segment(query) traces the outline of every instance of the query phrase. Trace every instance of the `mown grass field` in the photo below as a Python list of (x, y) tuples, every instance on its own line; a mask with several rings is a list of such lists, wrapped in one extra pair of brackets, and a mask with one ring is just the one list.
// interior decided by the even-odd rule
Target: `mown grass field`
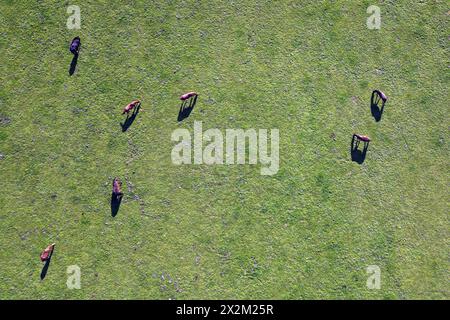
[[(78, 1), (5, 1), (0, 1), (0, 182), (0, 299), (449, 299), (449, 112), (448, 2), (442, 1)], [(203, 121), (203, 128), (280, 129), (280, 169), (275, 176), (261, 176), (260, 165), (173, 165), (171, 133), (178, 128), (193, 130), (194, 121)], [(351, 161), (349, 147), (353, 131), (373, 138), (363, 164)], [(179, 95), (193, 89), (201, 94), (190, 117), (178, 123)], [(122, 108), (134, 98), (142, 98), (142, 110), (127, 132), (121, 132)], [(372, 89), (381, 89), (390, 97), (380, 122), (374, 121), (369, 107)], [(110, 216), (111, 183), (114, 176), (122, 178), (125, 195), (117, 216)], [(67, 47), (75, 35), (81, 36), (82, 47), (75, 75), (68, 76), (72, 56)], [(46, 278), (41, 281), (40, 252), (52, 241), (57, 244)], [(81, 9), (81, 30), (68, 30), (66, 7), (77, 3)], [(377, 4), (381, 9), (381, 30), (368, 30), (366, 23), (368, 6)], [(81, 267), (81, 290), (68, 290), (66, 268), (72, 264)], [(366, 267), (377, 264), (381, 270), (381, 290), (368, 290)]]

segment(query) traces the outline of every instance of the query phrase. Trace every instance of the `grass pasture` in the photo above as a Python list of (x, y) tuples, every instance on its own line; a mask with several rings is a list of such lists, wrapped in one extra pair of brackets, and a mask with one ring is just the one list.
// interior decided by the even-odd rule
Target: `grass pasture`
[[(244, 1), (81, 1), (81, 30), (66, 29), (68, 1), (5, 1), (0, 1), (0, 172), (2, 196), (0, 200), (0, 299), (449, 299), (449, 121), (448, 3), (444, 1)], [(171, 133), (178, 128), (193, 130), (194, 121), (202, 121), (203, 128), (280, 129), (280, 169), (274, 176), (261, 176), (260, 165), (173, 165)], [(351, 162), (349, 148), (353, 132), (370, 135), (372, 140), (364, 163)], [(135, 98), (142, 98), (142, 110), (127, 132), (121, 132), (121, 108)], [(191, 116), (178, 123), (179, 95), (191, 89), (201, 94)], [(383, 90), (389, 97), (381, 121), (376, 122), (370, 113), (370, 96), (373, 89)], [(125, 195), (116, 217), (110, 216), (111, 181), (115, 176), (122, 178)], [(46, 278), (41, 281), (40, 251), (54, 241), (57, 245)], [(75, 73), (71, 77), (68, 72), (72, 57), (68, 49), (70, 40), (78, 34), (83, 42)], [(66, 268), (72, 264), (81, 267), (81, 290), (68, 290)], [(381, 290), (369, 290), (366, 286), (368, 265), (378, 265), (381, 270)], [(368, 30), (366, 9), (373, 4), (381, 7), (381, 30)]]

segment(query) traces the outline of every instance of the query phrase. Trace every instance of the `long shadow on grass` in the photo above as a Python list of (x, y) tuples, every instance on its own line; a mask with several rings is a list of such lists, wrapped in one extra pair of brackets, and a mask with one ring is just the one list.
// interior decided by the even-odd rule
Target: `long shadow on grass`
[(362, 164), (365, 160), (368, 147), (368, 143), (364, 143), (363, 151), (358, 149), (359, 145), (359, 141), (356, 140), (354, 135), (351, 141), (350, 152), (351, 156), (351, 160), (358, 163), (358, 164)]
[(78, 58), (78, 54), (75, 54), (71, 62), (69, 70), (69, 74), (71, 77), (74, 73), (77, 65)]
[[(379, 122), (381, 119), (384, 109), (385, 103), (381, 98), (381, 96), (376, 92), (378, 91), (374, 91), (372, 92), (371, 101), (371, 112), (376, 122)], [(381, 108), (379, 105), (381, 100), (382, 103)]]
[[(187, 100), (182, 101), (179, 111), (177, 121), (178, 119), (178, 122), (182, 121), (189, 116), (196, 104), (198, 96), (194, 96)], [(189, 106), (188, 104), (189, 102)]]
[(53, 254), (53, 250), (50, 254), (50, 255), (47, 260), (46, 260), (41, 272), (40, 277), (41, 281), (42, 280), (46, 277), (48, 269), (50, 265), (51, 259)]
[(112, 192), (111, 199), (111, 213), (112, 217), (115, 217), (117, 214), (119, 210), (121, 204), (122, 198), (122, 196), (117, 196), (117, 194), (113, 193)]
[(141, 104), (139, 104), (134, 110), (131, 116), (129, 117), (127, 113), (127, 117), (124, 122), (125, 123), (120, 123), (120, 124), (122, 128), (122, 132), (126, 132), (133, 123), (140, 110), (141, 106)]

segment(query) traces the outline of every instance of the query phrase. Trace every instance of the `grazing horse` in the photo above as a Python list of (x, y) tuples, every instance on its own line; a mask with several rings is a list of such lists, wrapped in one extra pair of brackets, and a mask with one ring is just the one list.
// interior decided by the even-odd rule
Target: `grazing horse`
[(378, 90), (374, 90), (373, 93), (377, 93), (378, 96), (382, 99), (383, 103), (384, 104), (388, 99), (387, 97), (382, 91)]
[(132, 110), (138, 105), (141, 103), (140, 100), (135, 100), (130, 103), (123, 109), (123, 113), (122, 114), (128, 113), (127, 114)]
[(41, 253), (40, 258), (42, 262), (49, 260), (52, 254), (54, 249), (55, 243), (54, 243), (50, 245)]
[(121, 187), (122, 183), (121, 182), (118, 178), (114, 178), (113, 182), (112, 191), (113, 195), (118, 199), (123, 196), (123, 193), (121, 191)]
[(198, 95), (196, 92), (189, 92), (185, 94), (184, 93), (181, 97), (180, 95), (180, 100), (184, 101), (192, 97), (194, 97)]
[(77, 35), (72, 41), (70, 46), (70, 50), (74, 55), (78, 55), (81, 44), (80, 38)]
[(373, 90), (371, 100), (371, 105), (374, 106), (374, 105), (377, 106), (381, 98), (382, 101), (382, 109), (388, 99), (388, 97), (382, 91), (378, 90)]

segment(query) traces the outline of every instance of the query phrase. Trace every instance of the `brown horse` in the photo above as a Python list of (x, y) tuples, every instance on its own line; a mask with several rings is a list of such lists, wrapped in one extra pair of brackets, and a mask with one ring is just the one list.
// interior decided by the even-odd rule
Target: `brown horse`
[(371, 140), (368, 136), (356, 134), (353, 135), (357, 138), (357, 140), (365, 142), (370, 142)]
[(184, 101), (185, 100), (189, 99), (190, 98), (199, 95), (195, 92), (189, 92), (185, 94), (184, 93), (181, 97), (180, 95), (180, 100)]
[(123, 195), (122, 191), (121, 190), (122, 183), (118, 178), (114, 178), (113, 182), (112, 191), (113, 195), (118, 199), (122, 197)]
[(128, 113), (127, 114), (132, 110), (138, 105), (140, 104), (140, 100), (135, 100), (130, 103), (123, 109), (123, 113), (122, 114)]
[(382, 91), (378, 90), (374, 90), (373, 93), (373, 94), (375, 93), (382, 99), (383, 103), (384, 104), (388, 99), (388, 98)]
[(49, 260), (52, 254), (54, 249), (55, 243), (54, 243), (50, 245), (45, 249), (44, 249), (40, 256), (41, 261), (43, 262)]
[(360, 142), (363, 142), (364, 144), (364, 150), (367, 150), (368, 146), (368, 145), (371, 140), (368, 136), (356, 134), (354, 132), (352, 140), (352, 145), (353, 147), (353, 142), (355, 139), (356, 137), (356, 143), (354, 146), (355, 150), (358, 149)]

